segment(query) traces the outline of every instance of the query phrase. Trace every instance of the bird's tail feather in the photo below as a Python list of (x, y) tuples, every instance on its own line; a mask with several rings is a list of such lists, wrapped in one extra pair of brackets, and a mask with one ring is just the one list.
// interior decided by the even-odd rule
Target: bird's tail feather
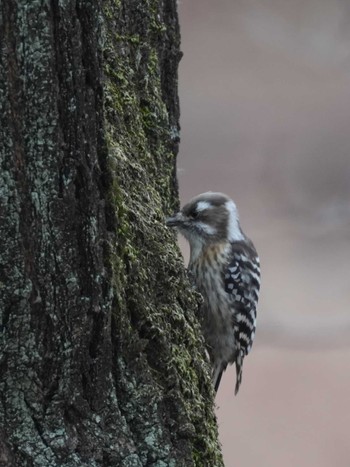
[(226, 366), (223, 367), (222, 364), (218, 364), (220, 365), (215, 365), (213, 371), (212, 375), (212, 379), (215, 391), (217, 393), (221, 380), (222, 375), (224, 370), (225, 370)]
[(214, 381), (214, 385), (215, 393), (217, 393), (221, 380), (221, 378), (223, 373), (222, 369), (217, 376), (216, 380)]
[(244, 356), (242, 352), (239, 352), (236, 359), (236, 379), (235, 394), (236, 396), (238, 392), (242, 381), (243, 360), (243, 358)]
[(216, 393), (219, 387), (223, 371), (221, 368), (221, 365), (215, 365), (213, 369), (212, 375), (212, 379), (215, 390)]

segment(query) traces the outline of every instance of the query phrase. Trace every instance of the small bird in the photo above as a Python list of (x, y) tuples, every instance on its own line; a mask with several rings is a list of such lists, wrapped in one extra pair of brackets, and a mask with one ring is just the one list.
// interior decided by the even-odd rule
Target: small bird
[(218, 390), (222, 375), (228, 364), (236, 363), (236, 379), (235, 394), (238, 393), (242, 379), (242, 367), (244, 358), (250, 351), (256, 331), (256, 311), (260, 286), (260, 264), (256, 250), (252, 242), (242, 231), (236, 206), (233, 200), (223, 193), (209, 192), (196, 196), (177, 213), (166, 220), (167, 226), (176, 228), (188, 241), (190, 246), (190, 257), (188, 270), (204, 300), (201, 306), (202, 328), (212, 366), (212, 376), (214, 388)]

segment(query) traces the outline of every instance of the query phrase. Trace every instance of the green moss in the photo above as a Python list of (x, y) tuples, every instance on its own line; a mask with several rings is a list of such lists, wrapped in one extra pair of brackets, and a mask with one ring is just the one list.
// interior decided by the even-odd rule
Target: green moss
[[(165, 216), (171, 213), (178, 201), (173, 197), (173, 175), (176, 156), (173, 141), (178, 132), (170, 122), (174, 120), (163, 99), (160, 56), (162, 44), (167, 40), (168, 26), (162, 22), (159, 12), (160, 2), (152, 0), (150, 14), (147, 2), (140, 2), (138, 7), (148, 20), (148, 28), (143, 27), (144, 34), (130, 34), (126, 25), (117, 32), (112, 18), (119, 13), (120, 2), (107, 2), (105, 19), (107, 37), (104, 48), (105, 66), (105, 109), (110, 171), (114, 176), (110, 195), (116, 214), (117, 243), (111, 250), (116, 298), (115, 320), (118, 324), (118, 342), (133, 356), (134, 368), (127, 366), (122, 358), (118, 359), (120, 386), (125, 398), (124, 415), (139, 433), (139, 450), (144, 453), (143, 462), (152, 461), (156, 465), (172, 465), (171, 452), (174, 444), (181, 443), (181, 436), (189, 447), (189, 457), (186, 464), (219, 466), (223, 464), (217, 437), (217, 427), (213, 409), (213, 395), (200, 327), (195, 314), (198, 307), (199, 298), (193, 291), (188, 281), (174, 236), (164, 225)], [(142, 404), (152, 408), (148, 426), (137, 411), (142, 411)], [(158, 419), (163, 411), (167, 412), (167, 425), (171, 435), (165, 433), (164, 422)], [(142, 382), (135, 376), (141, 367), (144, 375)], [(171, 426), (176, 427), (171, 434)]]

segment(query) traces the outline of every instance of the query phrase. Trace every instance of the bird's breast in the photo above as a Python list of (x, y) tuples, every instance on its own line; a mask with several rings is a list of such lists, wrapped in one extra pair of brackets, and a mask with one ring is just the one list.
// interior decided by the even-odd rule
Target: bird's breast
[(204, 297), (204, 301), (210, 313), (222, 313), (225, 303), (226, 294), (223, 285), (223, 270), (227, 262), (228, 252), (228, 247), (224, 244), (217, 245), (212, 245), (204, 250), (198, 258), (188, 265), (192, 276), (199, 290)]

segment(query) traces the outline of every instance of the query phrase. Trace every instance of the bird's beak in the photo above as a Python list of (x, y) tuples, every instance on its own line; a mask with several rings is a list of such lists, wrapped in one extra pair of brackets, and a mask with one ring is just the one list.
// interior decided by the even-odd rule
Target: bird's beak
[(184, 217), (182, 213), (180, 211), (173, 216), (166, 219), (166, 225), (169, 227), (177, 227), (181, 225), (184, 221)]

